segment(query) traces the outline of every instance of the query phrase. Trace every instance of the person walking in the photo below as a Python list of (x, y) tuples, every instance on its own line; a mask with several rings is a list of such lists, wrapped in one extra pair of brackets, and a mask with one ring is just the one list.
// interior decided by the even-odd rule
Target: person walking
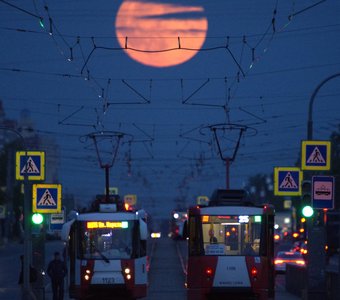
[(67, 274), (67, 270), (65, 262), (61, 260), (60, 253), (55, 251), (54, 255), (54, 259), (48, 264), (47, 273), (51, 279), (53, 295), (53, 300), (63, 300), (64, 294), (64, 278)]

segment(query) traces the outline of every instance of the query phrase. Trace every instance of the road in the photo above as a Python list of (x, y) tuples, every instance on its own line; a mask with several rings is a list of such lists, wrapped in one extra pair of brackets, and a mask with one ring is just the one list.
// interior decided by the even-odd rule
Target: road
[[(186, 249), (186, 241), (174, 241), (168, 238), (162, 238), (157, 240), (151, 240), (149, 249), (151, 258), (150, 262), (149, 283), (149, 288), (147, 300), (166, 300), (171, 299), (182, 300), (186, 300), (186, 292), (184, 284), (185, 280), (185, 266), (187, 252)], [(0, 300), (12, 300), (21, 299), (20, 288), (18, 284), (18, 280), (20, 268), (20, 262), (19, 258), (23, 251), (23, 244), (11, 243), (0, 249)], [(276, 300), (294, 300), (299, 298), (285, 291), (285, 275), (278, 275), (276, 278)], [(47, 241), (45, 249), (45, 266), (52, 258), (55, 251), (62, 251), (64, 244), (60, 241)], [(53, 299), (48, 279), (46, 277), (45, 284), (45, 300)], [(64, 300), (68, 300), (67, 289), (65, 289), (65, 296)]]

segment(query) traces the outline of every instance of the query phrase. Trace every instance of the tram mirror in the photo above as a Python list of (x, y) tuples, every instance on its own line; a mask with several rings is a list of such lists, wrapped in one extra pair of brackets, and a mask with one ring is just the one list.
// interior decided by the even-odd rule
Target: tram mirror
[(188, 225), (187, 220), (185, 220), (183, 226), (183, 238), (186, 239), (188, 238), (189, 234), (188, 229)]
[(141, 240), (147, 240), (148, 234), (147, 229), (147, 225), (141, 218), (140, 220), (140, 236)]

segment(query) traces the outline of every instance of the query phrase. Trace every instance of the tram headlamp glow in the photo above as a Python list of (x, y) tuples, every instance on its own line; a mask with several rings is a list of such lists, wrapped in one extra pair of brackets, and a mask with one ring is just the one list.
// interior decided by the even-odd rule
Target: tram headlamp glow
[(87, 282), (90, 278), (90, 277), (87, 273), (84, 277), (84, 278)]
[(125, 268), (124, 271), (125, 274), (130, 274), (131, 270), (129, 268)]
[(87, 268), (85, 272), (87, 273), (85, 274), (90, 274), (92, 272), (88, 269)]
[(127, 280), (130, 280), (131, 279), (131, 275), (129, 274), (126, 275)]

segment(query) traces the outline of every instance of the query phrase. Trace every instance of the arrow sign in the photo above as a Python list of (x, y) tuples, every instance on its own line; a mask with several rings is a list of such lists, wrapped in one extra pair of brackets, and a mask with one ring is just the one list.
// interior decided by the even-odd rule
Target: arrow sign
[(278, 195), (280, 196), (284, 195), (291, 196), (301, 195), (301, 184), (303, 177), (303, 173), (299, 168), (289, 167), (277, 167), (275, 168), (274, 169), (274, 195)]
[(302, 141), (301, 156), (302, 154), (301, 161), (301, 170), (330, 170), (331, 145), (331, 141)]
[(33, 184), (32, 210), (33, 212), (44, 213), (61, 213), (61, 184)]
[(318, 209), (334, 209), (334, 191), (335, 181), (333, 176), (313, 176), (312, 179), (312, 204), (313, 208)]
[(28, 180), (45, 180), (45, 152), (37, 151), (17, 151), (16, 154), (16, 180), (23, 180), (26, 173)]

